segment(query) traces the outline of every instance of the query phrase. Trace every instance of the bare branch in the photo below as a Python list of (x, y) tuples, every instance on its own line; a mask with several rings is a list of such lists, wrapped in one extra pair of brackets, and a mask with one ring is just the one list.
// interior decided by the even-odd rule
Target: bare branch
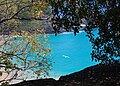
[[(19, 70), (17, 68), (17, 70), (13, 76), (11, 78), (7, 79), (8, 78), (10, 73), (2, 80), (1, 79), (0, 83), (4, 81), (12, 81), (10, 80), (16, 79), (16, 78), (18, 74)], [(13, 72), (13, 70), (10, 71)]]
[(23, 54), (18, 54), (10, 53), (6, 53), (2, 51), (0, 51), (0, 53), (4, 54), (1, 56), (6, 56), (4, 55), (11, 56), (15, 56), (20, 59), (23, 60), (25, 60), (17, 55), (21, 55)]
[(49, 18), (33, 18), (35, 17), (31, 18), (23, 18), (15, 17), (12, 19), (24, 20), (32, 21), (33, 20), (49, 20)]
[(9, 18), (4, 19), (0, 21), (0, 24), (9, 20), (14, 19), (14, 17), (18, 15), (22, 10), (28, 7), (34, 6), (32, 5), (28, 5), (26, 6), (25, 6), (20, 9), (13, 15)]

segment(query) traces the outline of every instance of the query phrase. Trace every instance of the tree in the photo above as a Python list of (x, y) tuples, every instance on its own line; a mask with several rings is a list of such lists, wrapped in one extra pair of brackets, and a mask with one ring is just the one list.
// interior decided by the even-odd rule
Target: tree
[[(52, 20), (53, 27), (56, 32), (56, 34), (58, 33), (61, 27), (65, 29), (68, 31), (74, 30), (74, 34), (79, 33), (79, 29), (81, 24), (83, 23), (82, 19), (84, 18), (87, 22), (86, 24), (86, 28), (84, 29), (92, 44), (92, 52), (91, 54), (92, 60), (98, 61), (101, 63), (113, 63), (117, 61), (119, 61), (120, 57), (120, 22), (120, 9), (119, 11), (120, 5), (120, 0), (49, 0), (49, 2), (52, 6), (53, 12), (53, 16)], [(95, 37), (93, 31), (96, 27), (98, 30), (98, 35), (99, 36)]]
[[(18, 31), (16, 34), (17, 28), (21, 25), (26, 23), (23, 22), (27, 21), (38, 20), (48, 20), (48, 18), (43, 18), (41, 17), (45, 14), (44, 13), (43, 9), (47, 7), (48, 7), (48, 5), (52, 6), (52, 16), (53, 14), (52, 21), (52, 26), (55, 31), (56, 35), (62, 27), (63, 30), (63, 27), (67, 31), (74, 31), (74, 34), (79, 33), (79, 29), (81, 24), (85, 22), (86, 26), (84, 29), (92, 44), (92, 52), (91, 54), (92, 60), (98, 61), (102, 63), (112, 63), (119, 60), (120, 54), (120, 28), (119, 30), (120, 24), (119, 25), (120, 17), (120, 10), (119, 12), (120, 4), (120, 0), (68, 0), (41, 0), (43, 1), (35, 0), (1, 0), (0, 3), (0, 29), (2, 33), (2, 34), (8, 29), (7, 37), (3, 38), (1, 38), (5, 40), (2, 45), (0, 45), (1, 49), (0, 52), (1, 60), (0, 60), (2, 64), (0, 64), (9, 70), (6, 71), (13, 69), (19, 69), (19, 67), (15, 65), (17, 64), (12, 62), (14, 57), (18, 58), (23, 63), (19, 62), (24, 65), (20, 67), (23, 67), (23, 69), (29, 67), (27, 66), (31, 63), (33, 64), (33, 68), (35, 64), (40, 65), (41, 65), (42, 61), (40, 59), (40, 63), (38, 62), (31, 62), (28, 58), (27, 62), (25, 62), (27, 57), (25, 56), (28, 55), (24, 51), (28, 48), (37, 55), (39, 51), (39, 53), (38, 57), (45, 59), (45, 61), (43, 60), (44, 65), (43, 63), (41, 67), (45, 67), (41, 69), (48, 68), (50, 64), (46, 65), (46, 63), (49, 61), (43, 56), (47, 53), (45, 52), (50, 52), (50, 49), (45, 46), (44, 48), (43, 44), (45, 43), (46, 45), (46, 42), (43, 43), (44, 39), (43, 39), (42, 43), (38, 43), (38, 36), (35, 35), (37, 34), (31, 35), (28, 30), (28, 32), (22, 31)], [(99, 36), (95, 37), (93, 31), (96, 27), (98, 30), (98, 35)], [(10, 48), (8, 47), (3, 48), (3, 44), (5, 46), (13, 46), (14, 49), (10, 50), (5, 48)], [(14, 45), (17, 43), (25, 45), (24, 47), (19, 47)], [(36, 50), (37, 46), (42, 47), (42, 48), (37, 49)], [(33, 72), (36, 73), (41, 73), (39, 69), (39, 71)], [(19, 42), (16, 42), (16, 39), (21, 41)], [(16, 53), (21, 55), (17, 57)], [(20, 53), (22, 50), (22, 56)], [(44, 36), (39, 36), (41, 38)], [(44, 37), (46, 37), (45, 33)], [(17, 34), (17, 38), (15, 37)], [(23, 39), (24, 41), (23, 43), (22, 41)], [(10, 64), (12, 65), (8, 65), (8, 63)], [(31, 39), (34, 38), (35, 36), (35, 39)], [(13, 41), (14, 38), (15, 40)]]
[[(44, 14), (43, 10), (47, 8), (48, 6), (48, 4), (47, 3), (43, 1), (17, 0), (1, 0), (0, 3), (0, 68), (3, 68), (5, 73), (7, 74), (7, 75), (4, 79), (0, 80), (0, 82), (6, 81), (10, 81), (14, 79), (24, 79), (34, 77), (36, 74), (38, 78), (48, 75), (48, 71), (51, 69), (52, 63), (50, 58), (48, 58), (49, 53), (50, 55), (50, 50), (48, 46), (48, 44), (46, 40), (46, 36), (45, 32), (41, 29), (37, 28), (36, 23), (37, 20), (41, 21), (45, 21), (44, 22), (48, 20), (48, 18), (43, 18), (41, 17), (45, 15)], [(31, 24), (33, 25), (35, 29), (31, 30), (32, 29), (28, 30), (27, 28), (32, 28), (28, 25)], [(11, 73), (12, 71), (13, 75), (9, 78), (7, 78)], [(29, 24), (23, 26), (24, 23), (28, 22), (29, 22)], [(35, 23), (30, 23), (32, 22), (34, 22)], [(20, 29), (23, 28), (25, 29)], [(1, 74), (2, 76), (2, 71)]]

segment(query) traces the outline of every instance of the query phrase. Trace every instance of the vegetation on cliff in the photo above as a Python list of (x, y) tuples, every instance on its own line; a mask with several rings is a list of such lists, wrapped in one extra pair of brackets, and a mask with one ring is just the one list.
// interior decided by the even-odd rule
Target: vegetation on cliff
[[(59, 34), (60, 29), (64, 29), (67, 31), (71, 31), (73, 30), (75, 35), (80, 32), (79, 31), (80, 25), (84, 23), (87, 25), (84, 29), (87, 34), (87, 36), (92, 44), (92, 51), (91, 56), (92, 60), (98, 61), (99, 62), (103, 64), (107, 64), (113, 68), (114, 67), (113, 63), (119, 63), (120, 57), (120, 22), (119, 24), (120, 18), (120, 0), (66, 0), (41, 0), (43, 1), (35, 0), (1, 0), (0, 3), (0, 34), (4, 34), (4, 36), (1, 36), (2, 42), (0, 42), (0, 67), (4, 67), (5, 68), (5, 72), (9, 74), (12, 70), (20, 69), (21, 70), (25, 71), (26, 69), (30, 69), (36, 74), (39, 76), (42, 74), (48, 74), (48, 69), (49, 71), (51, 66), (51, 62), (48, 58), (44, 57), (50, 52), (50, 48), (46, 47), (47, 42), (45, 41), (46, 35), (40, 30), (38, 28), (42, 28), (43, 23), (49, 24), (53, 27), (56, 36), (58, 32)], [(37, 54), (35, 55), (37, 56), (33, 57), (32, 55), (33, 59), (28, 59), (28, 52)], [(98, 33), (97, 38), (93, 32), (94, 27), (98, 29)], [(52, 15), (49, 15), (46, 19), (46, 16), (44, 19), (44, 13), (49, 14), (50, 11), (50, 14), (52, 10)], [(39, 40), (37, 33), (39, 30), (42, 35)], [(16, 74), (12, 78), (8, 80), (8, 81), (14, 78), (16, 78)], [(18, 37), (20, 42), (15, 42)], [(27, 26), (28, 30), (24, 32), (24, 30)], [(45, 11), (45, 9), (49, 8), (50, 6), (50, 10)], [(38, 22), (44, 20), (46, 22)], [(51, 22), (53, 23), (49, 23), (49, 20), (53, 21)], [(40, 24), (42, 24), (38, 27), (36, 27)], [(27, 25), (24, 28), (23, 25)], [(114, 72), (117, 69), (113, 69)], [(20, 44), (23, 44), (22, 47)], [(19, 43), (19, 44), (15, 44), (15, 43)], [(29, 23), (25, 23), (28, 22), (29, 20)], [(42, 40), (39, 42), (37, 41)], [(17, 46), (20, 45), (20, 47)], [(7, 50), (6, 48), (7, 45)], [(100, 68), (102, 67), (101, 65)], [(2, 80), (3, 81), (6, 79)]]

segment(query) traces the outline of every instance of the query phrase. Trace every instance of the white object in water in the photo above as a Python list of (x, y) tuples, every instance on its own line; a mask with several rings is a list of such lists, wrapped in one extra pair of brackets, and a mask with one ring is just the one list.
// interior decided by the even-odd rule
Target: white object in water
[(61, 55), (65, 58), (71, 58), (69, 56), (63, 55)]

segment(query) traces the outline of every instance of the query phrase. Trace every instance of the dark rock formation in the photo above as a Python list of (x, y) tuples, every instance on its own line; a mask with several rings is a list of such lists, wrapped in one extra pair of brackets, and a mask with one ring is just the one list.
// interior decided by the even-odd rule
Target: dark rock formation
[(47, 34), (53, 34), (54, 33), (54, 29), (51, 27), (48, 27), (44, 28), (44, 29)]
[[(47, 34), (55, 34), (55, 29), (54, 31), (53, 27), (45, 27), (44, 29)], [(66, 30), (61, 28), (58, 33), (58, 34), (61, 33), (66, 32)]]
[(49, 79), (43, 79), (35, 80), (25, 81), (18, 84), (10, 85), (13, 86), (57, 86), (57, 81), (51, 78)]
[(28, 81), (22, 82), (18, 84), (10, 85), (13, 86), (120, 86), (120, 64), (116, 63), (118, 64), (101, 65), (97, 65), (89, 67), (81, 71), (68, 75), (60, 77), (61, 78), (57, 81), (53, 79), (43, 79)]
[(62, 77), (58, 80), (64, 82), (70, 84), (65, 86), (120, 86), (120, 64), (113, 64), (115, 65), (111, 64), (112, 65), (108, 64), (110, 65), (97, 65), (90, 67), (87, 68), (79, 72), (78, 72), (65, 76)]

